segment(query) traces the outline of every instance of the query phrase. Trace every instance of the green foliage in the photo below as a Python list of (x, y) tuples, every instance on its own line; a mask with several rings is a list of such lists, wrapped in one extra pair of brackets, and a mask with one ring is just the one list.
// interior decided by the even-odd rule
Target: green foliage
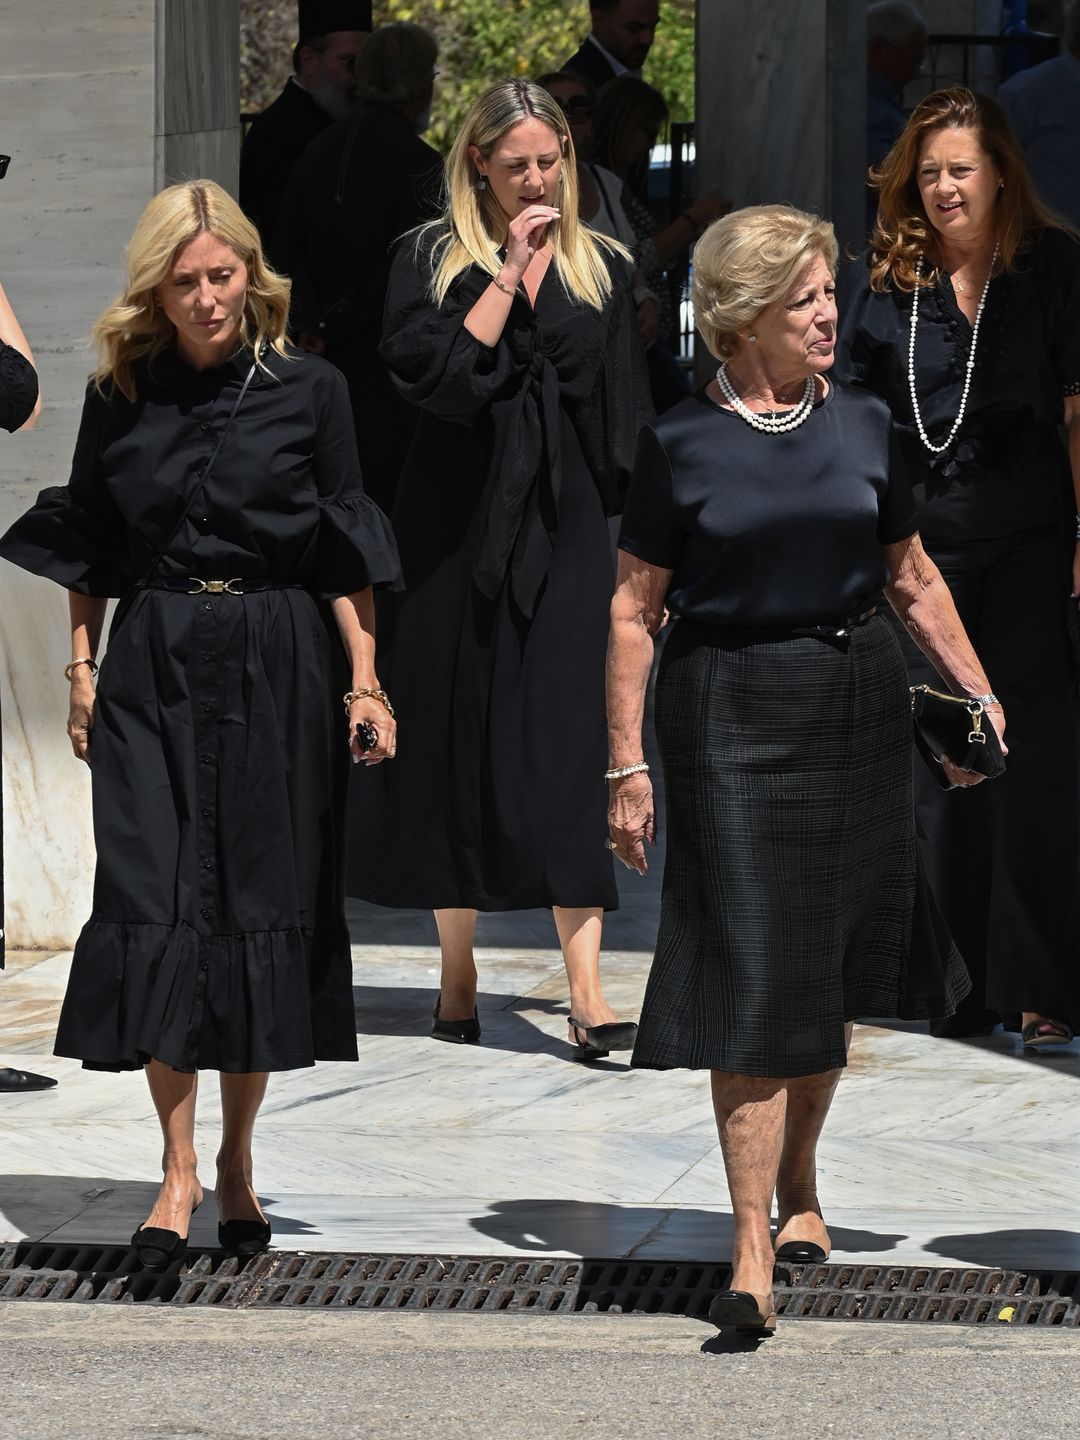
[[(439, 74), (432, 125), (426, 138), (440, 149), (447, 149), (469, 104), (489, 85), (506, 76), (535, 76), (559, 67), (578, 47), (590, 28), (587, 0), (452, 0), (386, 0), (375, 6), (375, 21), (411, 20), (431, 28), (440, 43)], [(694, 90), (694, 0), (669, 0), (661, 6), (661, 22), (658, 37), (645, 68), (645, 77), (665, 95), (674, 119), (692, 119)]]
[[(511, 75), (534, 76), (558, 68), (578, 47), (589, 28), (588, 0), (383, 0), (373, 8), (377, 25), (393, 20), (411, 20), (431, 28), (441, 47), (432, 127), (426, 138), (440, 149), (447, 149), (469, 104), (491, 83)], [(241, 86), (243, 111), (257, 112), (273, 101), (290, 72), (292, 47), (296, 37), (296, 0), (242, 0)], [(675, 121), (694, 118), (694, 0), (663, 0), (658, 35), (645, 68), (645, 78), (665, 95)]]

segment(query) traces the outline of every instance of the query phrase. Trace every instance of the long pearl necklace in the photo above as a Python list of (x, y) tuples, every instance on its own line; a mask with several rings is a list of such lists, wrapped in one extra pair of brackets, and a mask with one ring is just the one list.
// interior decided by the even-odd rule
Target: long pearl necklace
[(947, 450), (957, 434), (965, 416), (971, 383), (979, 331), (990, 283), (999, 254), (999, 246), (995, 245), (989, 272), (978, 305), (973, 328), (971, 346), (967, 362), (961, 399), (957, 415), (946, 439), (940, 444), (935, 444), (929, 439), (923, 423), (916, 390), (915, 369), (915, 352), (919, 296), (921, 285), (923, 257), (919, 256), (916, 262), (916, 285), (913, 293), (910, 326), (908, 376), (910, 393), (915, 422), (921, 439), (925, 447), (933, 453), (940, 454)]
[(723, 394), (734, 410), (743, 420), (757, 430), (767, 433), (780, 433), (793, 430), (803, 424), (811, 412), (815, 394), (814, 376), (808, 376), (805, 381), (802, 399), (794, 410), (775, 416), (768, 416), (751, 411), (737, 394), (727, 374), (726, 362), (722, 362), (716, 373), (717, 382)]

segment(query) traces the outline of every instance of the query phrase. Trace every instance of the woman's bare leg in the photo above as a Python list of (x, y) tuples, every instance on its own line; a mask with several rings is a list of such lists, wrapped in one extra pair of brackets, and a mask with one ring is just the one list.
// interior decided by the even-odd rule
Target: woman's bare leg
[(256, 1118), (266, 1092), (268, 1075), (263, 1072), (221, 1073), (220, 1078), (223, 1123), (221, 1144), (218, 1152), (216, 1193), (220, 1220), (263, 1221), (265, 1217), (253, 1188), (251, 1147)]
[[(831, 1243), (820, 1209), (816, 1181), (816, 1150), (842, 1071), (835, 1069), (821, 1074), (789, 1080), (784, 1142), (778, 1170), (776, 1192), (778, 1223), (777, 1248), (786, 1242), (800, 1240), (818, 1244), (828, 1255)], [(845, 1026), (845, 1050), (850, 1044), (852, 1026)]]
[(576, 908), (554, 907), (553, 914), (569, 983), (571, 1015), (583, 1025), (593, 1026), (613, 1022), (618, 1018), (611, 1009), (603, 993), (599, 967), (603, 917), (602, 908)]
[(474, 1014), (478, 982), (473, 949), (473, 942), (477, 913), (475, 909), (439, 909), (434, 912), (441, 947), (440, 1018), (447, 1020), (471, 1019)]
[(712, 1097), (734, 1216), (732, 1288), (766, 1298), (772, 1294), (774, 1255), (771, 1233), (771, 1212), (778, 1167), (783, 1146), (787, 1095), (785, 1080), (751, 1077), (716, 1070), (711, 1073)]
[(163, 1181), (156, 1201), (143, 1226), (170, 1230), (183, 1237), (188, 1236), (191, 1212), (202, 1199), (202, 1188), (198, 1180), (194, 1133), (198, 1080), (196, 1074), (178, 1071), (158, 1060), (151, 1060), (145, 1068), (149, 1088), (162, 1130), (164, 1144), (162, 1161)]

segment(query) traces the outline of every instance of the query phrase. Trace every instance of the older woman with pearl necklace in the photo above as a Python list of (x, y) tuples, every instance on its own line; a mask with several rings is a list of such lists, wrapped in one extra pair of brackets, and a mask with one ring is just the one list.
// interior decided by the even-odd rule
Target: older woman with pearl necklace
[[(883, 595), (956, 692), (982, 699), (1000, 735), (1005, 722), (943, 581), (920, 545), (912, 498), (886, 406), (865, 393), (841, 389), (828, 378), (836, 340), (835, 239), (829, 224), (783, 205), (737, 211), (711, 225), (694, 250), (694, 302), (697, 327), (720, 362), (716, 380), (643, 430), (622, 529), (608, 656), (610, 839), (619, 860), (644, 875), (658, 822), (642, 742), (642, 706), (664, 606), (677, 618), (661, 660), (656, 689), (656, 729), (666, 788), (668, 848), (657, 946), (633, 1058), (635, 1067), (708, 1069), (734, 1215), (733, 1287), (716, 1299), (711, 1315), (719, 1326), (768, 1333), (774, 1326), (773, 1261), (825, 1260), (830, 1242), (816, 1194), (816, 1149), (858, 1015), (923, 1018), (951, 1012), (969, 983), (962, 962), (930, 902), (919, 871), (911, 793), (909, 694), (899, 646), (882, 612)], [(946, 763), (955, 785), (973, 786), (979, 777)], [(779, 1213), (775, 1247), (770, 1229), (774, 1193)]]
[[(986, 1033), (1002, 1018), (1018, 1029), (1030, 1053), (1069, 1043), (1080, 1023), (1080, 824), (1073, 661), (1067, 632), (1080, 588), (1080, 436), (1080, 242), (1038, 201), (1005, 114), (993, 99), (959, 88), (935, 92), (918, 105), (893, 149), (874, 173), (880, 204), (875, 234), (845, 311), (839, 369), (889, 404), (910, 475), (925, 544), (949, 584), (959, 613), (1009, 707), (1014, 758), (1001, 784), (986, 787), (965, 804), (953, 804), (918, 765), (916, 802), (930, 884), (973, 977), (973, 992), (955, 1016), (934, 1028), (945, 1037)], [(912, 683), (941, 684), (925, 656), (902, 639)], [(1045, 783), (1050, 756), (1055, 780)]]

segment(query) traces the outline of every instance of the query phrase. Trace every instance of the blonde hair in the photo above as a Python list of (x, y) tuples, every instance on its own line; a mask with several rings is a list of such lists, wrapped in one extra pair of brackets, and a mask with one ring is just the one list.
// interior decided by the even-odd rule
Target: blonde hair
[(126, 251), (126, 282), (121, 295), (99, 316), (91, 335), (98, 348), (98, 365), (92, 378), (102, 394), (108, 384), (133, 401), (137, 396), (133, 370), (137, 362), (159, 355), (172, 341), (175, 331), (154, 294), (170, 275), (180, 251), (201, 233), (208, 233), (235, 252), (246, 267), (248, 278), (240, 335), (242, 343), (253, 348), (258, 357), (266, 345), (284, 355), (291, 285), (266, 264), (258, 231), (228, 194), (213, 181), (201, 179), (167, 187), (151, 200), (140, 217)]
[(575, 153), (562, 109), (548, 92), (532, 82), (515, 79), (494, 84), (473, 103), (453, 144), (446, 165), (446, 205), (443, 215), (417, 231), (417, 250), (427, 236), (433, 237), (431, 295), (440, 307), (456, 279), (473, 263), (494, 277), (502, 266), (497, 253), (507, 237), (507, 219), (490, 190), (476, 189), (477, 171), (468, 151), (474, 144), (486, 158), (505, 134), (515, 126), (533, 117), (549, 127), (559, 139), (562, 161), (558, 205), (562, 218), (548, 230), (552, 261), (567, 293), (575, 300), (600, 310), (613, 290), (605, 252), (629, 261), (630, 253), (618, 242), (596, 232), (578, 220), (579, 196)]
[(696, 244), (693, 255), (693, 306), (696, 325), (711, 352), (720, 360), (729, 360), (736, 352), (740, 331), (752, 324), (766, 307), (782, 297), (816, 256), (824, 258), (833, 276), (837, 270), (838, 246), (831, 223), (784, 204), (746, 207), (732, 212), (711, 224)]

